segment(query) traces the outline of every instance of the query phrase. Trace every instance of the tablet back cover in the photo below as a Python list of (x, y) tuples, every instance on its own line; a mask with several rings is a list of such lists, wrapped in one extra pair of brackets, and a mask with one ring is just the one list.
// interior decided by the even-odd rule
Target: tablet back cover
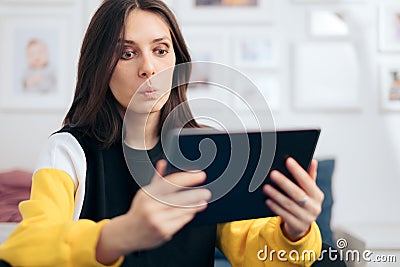
[(167, 173), (192, 170), (204, 170), (207, 175), (207, 180), (203, 186), (211, 190), (213, 197), (206, 210), (197, 214), (189, 225), (201, 225), (264, 217), (268, 217), (276, 215), (265, 205), (266, 196), (262, 191), (263, 184), (271, 182), (268, 176), (271, 170), (278, 170), (292, 179), (285, 166), (285, 161), (289, 156), (294, 158), (304, 169), (308, 169), (314, 154), (321, 129), (290, 130), (255, 132), (220, 133), (212, 130), (190, 129), (183, 129), (178, 133), (174, 133), (171, 137), (171, 141), (168, 147), (168, 160)]

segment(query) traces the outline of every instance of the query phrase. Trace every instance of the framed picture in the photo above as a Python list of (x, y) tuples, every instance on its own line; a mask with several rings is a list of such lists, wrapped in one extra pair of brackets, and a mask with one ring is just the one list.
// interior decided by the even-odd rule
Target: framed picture
[(337, 0), (292, 0), (293, 3), (301, 3), (299, 4), (306, 3), (304, 4), (313, 3), (333, 3), (339, 1)]
[(381, 95), (381, 106), (383, 110), (392, 111), (400, 111), (400, 64), (394, 65), (387, 65), (381, 66), (381, 80), (380, 84), (381, 90), (380, 89)]
[[(213, 96), (217, 100), (223, 103), (229, 103), (230, 95), (229, 91), (215, 85), (220, 84), (224, 86), (228, 86), (227, 70), (223, 65), (229, 65), (229, 59), (227, 55), (228, 51), (227, 47), (229, 46), (228, 42), (227, 33), (221, 33), (221, 29), (216, 28), (198, 27), (183, 27), (183, 34), (185, 39), (194, 64), (192, 66), (191, 80), (193, 83), (189, 84), (187, 93), (189, 100)], [(212, 105), (208, 107), (218, 109), (218, 105)]]
[(212, 23), (217, 21), (228, 22), (238, 22), (242, 21), (251, 22), (259, 22), (272, 21), (274, 12), (274, 1), (256, 0), (187, 0), (183, 1), (179, 1), (179, 6), (177, 6), (178, 17), (185, 21), (193, 22), (195, 21), (205, 23)]
[(308, 31), (310, 36), (314, 38), (336, 38), (334, 39), (346, 38), (350, 36), (350, 28), (348, 14), (345, 10), (337, 9), (309, 9), (308, 12)]
[(391, 5), (389, 6), (381, 6), (379, 9), (379, 44), (380, 50), (384, 52), (389, 51), (400, 51), (400, 5)]
[(1, 74), (0, 87), (0, 108), (5, 109), (64, 109), (71, 98), (73, 93), (74, 65), (75, 53), (69, 49), (76, 49), (74, 40), (74, 36), (71, 32), (75, 24), (71, 21), (71, 17), (64, 13), (53, 13), (49, 9), (49, 13), (37, 12), (30, 14), (19, 13), (2, 15), (0, 22), (0, 33), (3, 38), (0, 47), (1, 58), (0, 65)]
[(262, 27), (255, 30), (253, 26), (252, 29), (240, 30), (235, 33), (232, 38), (234, 57), (234, 65), (240, 68), (273, 68), (277, 67), (279, 59), (279, 42), (278, 35), (273, 33)]
[(294, 105), (296, 109), (307, 110), (334, 111), (352, 111), (360, 109), (360, 70), (359, 61), (355, 46), (348, 42), (310, 42), (300, 44), (295, 47), (294, 54), (294, 71), (293, 87)]
[(234, 85), (237, 95), (234, 96), (234, 105), (235, 109), (242, 111), (240, 112), (246, 111), (251, 112), (250, 108), (256, 111), (269, 109), (272, 111), (278, 111), (280, 107), (280, 100), (281, 96), (280, 89), (280, 84), (278, 75), (274, 73), (269, 73), (265, 71), (260, 71), (254, 72), (253, 70), (247, 79), (240, 78), (235, 80), (235, 85)]
[(366, 1), (367, 0), (292, 0), (293, 3), (306, 4), (330, 4), (335, 3), (339, 4), (344, 3), (362, 3)]
[(224, 64), (230, 64), (229, 59), (229, 36), (229, 32), (223, 30), (223, 27), (219, 27), (193, 26), (188, 26), (184, 25), (182, 29), (183, 34), (193, 61), (209, 61), (216, 62)]
[(0, 0), (0, 3), (17, 4), (63, 4), (74, 3), (74, 0)]

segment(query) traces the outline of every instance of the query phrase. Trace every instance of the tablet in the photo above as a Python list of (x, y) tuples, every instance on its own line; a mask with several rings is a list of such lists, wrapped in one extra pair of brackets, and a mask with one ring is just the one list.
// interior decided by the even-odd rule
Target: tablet
[(182, 129), (171, 132), (168, 138), (169, 142), (165, 150), (168, 163), (166, 172), (171, 173), (179, 171), (202, 170), (207, 174), (206, 182), (201, 186), (209, 189), (212, 193), (212, 198), (209, 203), (207, 209), (197, 214), (189, 225), (202, 225), (273, 216), (275, 215), (265, 204), (266, 196), (262, 191), (263, 184), (271, 183), (269, 176), (270, 170), (279, 170), (294, 181), (285, 166), (285, 160), (289, 157), (293, 157), (304, 169), (308, 170), (315, 151), (320, 132), (319, 128), (312, 129), (305, 129), (247, 132), (222, 132), (211, 129)]

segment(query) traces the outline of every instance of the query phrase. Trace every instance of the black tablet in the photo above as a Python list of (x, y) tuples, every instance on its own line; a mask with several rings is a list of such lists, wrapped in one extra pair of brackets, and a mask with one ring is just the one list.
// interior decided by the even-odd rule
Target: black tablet
[(285, 166), (285, 160), (289, 157), (293, 157), (306, 171), (310, 166), (320, 133), (320, 128), (311, 129), (245, 132), (222, 132), (210, 129), (184, 129), (172, 131), (169, 136), (169, 141), (165, 151), (168, 163), (167, 168), (167, 173), (195, 170), (204, 170), (208, 176), (203, 186), (211, 190), (212, 198), (206, 210), (196, 215), (189, 225), (199, 225), (212, 224), (240, 220), (273, 216), (275, 215), (265, 204), (266, 197), (262, 190), (262, 186), (266, 183), (270, 183), (269, 172), (274, 169), (280, 171), (292, 179)]

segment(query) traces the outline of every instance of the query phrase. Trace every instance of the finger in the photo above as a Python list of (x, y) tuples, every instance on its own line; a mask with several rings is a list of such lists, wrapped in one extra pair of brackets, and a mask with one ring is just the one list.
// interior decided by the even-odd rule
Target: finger
[(170, 229), (170, 231), (174, 234), (181, 229), (185, 225), (191, 221), (192, 221), (198, 211), (197, 209), (195, 212), (191, 212), (186, 209), (183, 211), (179, 210), (171, 211), (166, 218), (161, 221), (166, 224), (165, 226)]
[(203, 171), (191, 171), (189, 172), (178, 172), (165, 176), (163, 180), (166, 181), (172, 185), (174, 185), (178, 187), (181, 187), (181, 189), (189, 188), (202, 184), (206, 179), (206, 173)]
[(300, 203), (299, 201), (305, 198), (292, 198), (287, 196), (283, 194), (271, 185), (265, 185), (263, 189), (267, 196), (268, 196), (287, 210), (297, 217), (305, 219), (310, 218), (311, 215), (315, 220), (321, 212), (321, 202), (308, 197), (305, 205)]
[(289, 212), (287, 211), (271, 199), (266, 199), (266, 204), (275, 214), (279, 215), (284, 222), (289, 225), (292, 230), (291, 235), (295, 236), (299, 236), (303, 233), (308, 230), (310, 225), (311, 225), (311, 222), (302, 221)]
[(191, 189), (189, 190), (185, 190), (173, 193), (165, 196), (163, 199), (166, 203), (175, 207), (182, 208), (190, 208), (202, 206), (205, 206), (211, 198), (211, 194), (210, 190), (206, 189)]
[(156, 164), (156, 169), (155, 174), (157, 174), (160, 178), (164, 176), (167, 164), (168, 163), (164, 160), (159, 160)]
[(304, 221), (312, 219), (310, 212), (306, 209), (311, 209), (312, 205), (311, 200), (307, 203), (307, 207), (303, 207), (299, 205), (296, 201), (286, 196), (270, 185), (266, 185), (268, 186), (265, 186), (265, 192), (269, 197), (272, 200), (277, 204), (288, 212), (290, 213), (297, 218)]
[[(196, 213), (192, 212), (184, 212), (174, 209), (163, 213), (158, 215), (156, 219), (158, 224), (154, 225), (151, 230), (152, 234), (154, 234), (160, 238), (156, 239), (162, 238), (162, 242), (168, 241), (168, 240), (172, 239), (173, 235), (181, 229), (185, 225), (193, 219)], [(159, 222), (162, 222), (162, 225), (159, 225)]]
[(205, 204), (200, 206), (188, 208), (174, 207), (169, 207), (164, 213), (162, 220), (164, 222), (171, 220), (179, 220), (179, 218), (186, 215), (190, 215), (194, 217), (196, 213), (200, 212), (206, 209), (207, 208), (207, 204)]
[(204, 172), (178, 172), (180, 173), (175, 173), (162, 178), (155, 177), (154, 182), (151, 184), (151, 188), (148, 189), (150, 193), (156, 196), (163, 198), (163, 197), (173, 193), (187, 189), (192, 189), (196, 186), (201, 184), (205, 181), (206, 177)]
[(306, 194), (314, 198), (319, 197), (322, 192), (320, 190), (313, 179), (310, 176), (293, 158), (288, 158), (286, 161), (286, 166), (291, 174), (292, 174), (294, 178), (298, 183), (299, 186), (304, 190)]
[(318, 161), (316, 159), (312, 159), (309, 170), (308, 172), (311, 177), (312, 177), (314, 181), (316, 181), (318, 165)]
[(287, 196), (295, 201), (302, 200), (306, 194), (300, 187), (291, 180), (281, 173), (277, 171), (272, 171), (270, 174), (270, 178), (273, 183), (284, 192)]
[(193, 187), (200, 184), (204, 182), (206, 178), (205, 172), (201, 171), (179, 172), (175, 173), (162, 177), (165, 173), (166, 165), (167, 164), (165, 160), (159, 160), (156, 165), (156, 171), (153, 177), (152, 181), (148, 187), (147, 185), (144, 189), (152, 195), (156, 195), (156, 196), (169, 194), (177, 191), (182, 190), (188, 187)]

